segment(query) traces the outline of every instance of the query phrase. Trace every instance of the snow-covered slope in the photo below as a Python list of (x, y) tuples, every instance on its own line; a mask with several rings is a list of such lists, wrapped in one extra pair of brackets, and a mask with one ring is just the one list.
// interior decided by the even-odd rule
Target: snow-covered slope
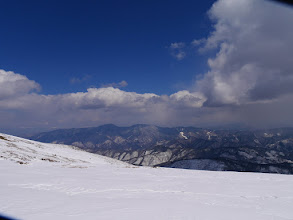
[(272, 174), (221, 172), (186, 170), (163, 168), (137, 167), (97, 155), (81, 151), (68, 146), (42, 143), (27, 140), (3, 134), (0, 134), (0, 213), (21, 219), (132, 219), (221, 219), (268, 219), (281, 220), (293, 219), (293, 176)]
[(94, 167), (98, 165), (103, 165), (116, 164), (122, 166), (126, 166), (130, 167), (132, 166), (117, 160), (102, 156), (88, 153), (77, 148), (72, 146), (55, 144), (50, 144), (42, 143), (25, 139), (3, 134), (0, 133), (0, 158), (5, 159), (21, 164), (34, 166), (39, 165), (45, 165), (62, 167), (75, 168), (83, 168)]

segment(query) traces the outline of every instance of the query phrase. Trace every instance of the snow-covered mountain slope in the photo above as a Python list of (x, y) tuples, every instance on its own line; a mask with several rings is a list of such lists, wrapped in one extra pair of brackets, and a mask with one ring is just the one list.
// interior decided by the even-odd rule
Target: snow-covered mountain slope
[(0, 134), (0, 213), (20, 219), (123, 219), (212, 219), (246, 219), (265, 219), (283, 220), (293, 219), (293, 175), (287, 175), (252, 173), (220, 172), (187, 170), (164, 168), (136, 167), (122, 162), (78, 150), (68, 146), (42, 143), (27, 140), (3, 134)]
[[(62, 167), (75, 168), (83, 168), (94, 167), (97, 165), (103, 165), (114, 164), (131, 167), (131, 165), (125, 163), (117, 160), (94, 154), (91, 154), (81, 150), (73, 146), (64, 145), (56, 144), (50, 144), (42, 143), (25, 139), (3, 134), (0, 133), (0, 158), (5, 159), (21, 164), (29, 165), (34, 166), (43, 164)], [(50, 162), (49, 164), (46, 162)]]

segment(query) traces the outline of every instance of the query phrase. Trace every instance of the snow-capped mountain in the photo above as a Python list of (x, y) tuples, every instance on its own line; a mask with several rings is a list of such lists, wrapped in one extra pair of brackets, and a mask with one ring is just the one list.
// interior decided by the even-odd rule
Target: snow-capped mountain
[(136, 165), (151, 166), (160, 166), (177, 168), (228, 171), (265, 172), (274, 173), (293, 174), (293, 128), (262, 130), (212, 130), (190, 127), (182, 127), (168, 128), (146, 125), (136, 125), (128, 127), (118, 127), (114, 125), (104, 125), (96, 128), (63, 129), (39, 134), (30, 138), (34, 140), (51, 143), (59, 143), (73, 145), (86, 151), (103, 155)]
[(69, 146), (53, 144), (46, 144), (15, 137), (10, 135), (0, 134), (0, 214), (26, 220), (43, 219), (88, 219), (161, 219), (215, 219), (222, 220), (236, 219), (243, 220), (251, 219), (264, 220), (271, 219), (280, 220), (293, 218), (292, 206), (293, 202), (293, 176), (276, 174), (220, 172), (188, 170), (164, 168), (138, 167), (98, 155), (85, 152)]

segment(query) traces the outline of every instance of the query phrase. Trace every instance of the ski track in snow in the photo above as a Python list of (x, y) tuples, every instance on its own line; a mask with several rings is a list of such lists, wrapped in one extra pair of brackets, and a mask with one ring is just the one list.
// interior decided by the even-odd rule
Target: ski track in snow
[(137, 167), (105, 157), (84, 152), (64, 145), (46, 144), (27, 140), (3, 134), (0, 135), (0, 213), (19, 219), (31, 220), (38, 219), (164, 219), (220, 219), (284, 220), (293, 219), (293, 175), (287, 175), (252, 173), (220, 172), (207, 171), (185, 170), (166, 168)]

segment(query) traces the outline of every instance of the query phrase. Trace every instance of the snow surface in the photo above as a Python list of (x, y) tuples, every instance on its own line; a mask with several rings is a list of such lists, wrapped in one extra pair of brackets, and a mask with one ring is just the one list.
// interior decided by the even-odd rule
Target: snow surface
[(249, 219), (258, 220), (284, 220), (293, 219), (293, 176), (287, 175), (252, 173), (220, 172), (188, 170), (165, 168), (136, 167), (119, 161), (85, 152), (63, 145), (45, 144), (14, 137), (0, 133), (0, 213), (6, 215), (20, 219), (32, 220), (37, 219), (134, 219), (197, 219), (201, 220), (212, 219), (223, 220), (232, 219), (245, 220)]
[(184, 134), (184, 132), (180, 132), (180, 136), (184, 138), (184, 139), (188, 139)]

